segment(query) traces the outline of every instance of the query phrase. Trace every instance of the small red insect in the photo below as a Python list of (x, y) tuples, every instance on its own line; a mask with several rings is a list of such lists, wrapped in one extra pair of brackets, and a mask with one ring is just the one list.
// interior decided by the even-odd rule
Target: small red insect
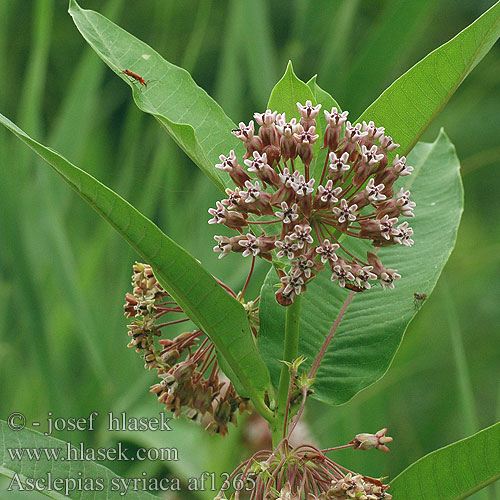
[(128, 76), (139, 82), (142, 85), (146, 87), (148, 82), (145, 81), (143, 77), (142, 77), (138, 74), (128, 69), (123, 69), (122, 72)]
[(427, 296), (425, 293), (421, 293), (415, 292), (414, 295), (414, 301), (415, 309), (419, 309), (419, 308), (425, 300), (426, 300)]

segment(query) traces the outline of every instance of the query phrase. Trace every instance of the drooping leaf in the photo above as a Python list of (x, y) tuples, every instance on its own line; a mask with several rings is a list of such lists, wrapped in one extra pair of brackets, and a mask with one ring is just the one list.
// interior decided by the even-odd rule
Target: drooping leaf
[(435, 451), (425, 456), (410, 466), (392, 481), (390, 493), (399, 500), (412, 500), (419, 498), (430, 500), (463, 500), (500, 478), (500, 422), (467, 438)]
[[(170, 63), (154, 50), (97, 12), (82, 9), (75, 0), (70, 0), (69, 12), (82, 35), (97, 54), (111, 69), (132, 87), (135, 102), (142, 111), (152, 114), (186, 153), (221, 190), (228, 185), (228, 176), (221, 176), (214, 166), (220, 154), (228, 154), (232, 148), (239, 156), (245, 151), (241, 142), (229, 133), (235, 126), (222, 109), (204, 90), (197, 85), (187, 71)], [(146, 87), (122, 73), (122, 69), (128, 69), (140, 75), (148, 83)]]
[[(403, 277), (396, 282), (395, 290), (384, 290), (379, 286), (362, 293), (348, 292), (330, 281), (330, 274), (325, 269), (309, 284), (302, 300), (299, 353), (306, 355), (308, 367), (312, 364), (342, 307), (350, 295), (354, 296), (338, 328), (320, 367), (314, 387), (316, 398), (331, 404), (341, 404), (349, 400), (358, 392), (381, 378), (388, 368), (400, 344), (406, 328), (415, 313), (414, 292), (430, 294), (454, 246), (462, 208), (463, 195), (458, 162), (454, 147), (442, 131), (434, 143), (419, 143), (409, 157), (409, 165), (416, 167), (411, 176), (404, 177), (402, 185), (411, 190), (412, 200), (416, 202), (415, 217), (409, 221), (415, 232), (415, 245), (409, 248), (397, 245), (380, 249), (378, 254), (386, 266), (397, 269)], [(278, 380), (280, 365), (275, 359), (280, 359), (283, 342), (282, 336), (285, 312), (274, 299), (276, 273), (270, 270), (263, 288), (260, 311), (261, 325), (259, 348), (271, 372), (272, 380)], [(366, 241), (348, 239), (345, 244), (359, 256), (371, 248)]]
[(97, 180), (65, 159), (57, 153), (35, 141), (9, 120), (0, 114), (0, 122), (40, 156), (95, 210), (116, 229), (119, 233), (153, 269), (160, 283), (170, 293), (196, 325), (210, 336), (218, 351), (229, 366), (236, 378), (233, 382), (242, 387), (257, 407), (261, 403), (263, 394), (268, 385), (269, 377), (268, 371), (257, 351), (245, 312), (241, 304), (227, 293), (194, 257), (168, 237), (153, 223), (122, 198)]
[[(20, 431), (12, 431), (5, 421), (0, 421), (0, 475), (4, 475), (12, 480), (9, 485), (12, 491), (38, 491), (47, 497), (59, 500), (70, 498), (82, 500), (106, 500), (110, 498), (121, 498), (120, 493), (124, 493), (124, 487), (119, 477), (110, 470), (96, 462), (88, 460), (82, 461), (50, 460), (43, 450), (47, 450), (48, 455), (59, 454), (60, 458), (67, 458), (67, 443), (58, 439), (27, 429)], [(125, 496), (134, 500), (153, 500), (159, 498), (145, 491), (134, 491), (131, 487)], [(17, 458), (17, 452), (22, 453), (24, 448), (40, 452), (40, 458), (36, 460), (32, 458), (25, 452), (21, 460)], [(27, 478), (38, 481), (45, 489), (37, 490), (26, 482)], [(82, 487), (85, 481), (88, 485), (86, 490)], [(68, 488), (66, 497), (64, 488)], [(77, 483), (80, 479), (82, 486)]]
[(498, 2), (469, 26), (452, 39), (428, 55), (398, 79), (387, 89), (363, 113), (357, 121), (374, 121), (376, 125), (385, 127), (387, 135), (392, 136), (395, 142), (399, 143), (404, 154), (411, 150), (428, 126), (449, 100), (460, 84), (489, 51), (500, 35), (500, 2)]

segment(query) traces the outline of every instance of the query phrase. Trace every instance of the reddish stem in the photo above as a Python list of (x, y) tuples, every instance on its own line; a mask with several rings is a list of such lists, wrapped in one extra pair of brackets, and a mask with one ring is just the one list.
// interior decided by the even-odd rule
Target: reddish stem
[(317, 238), (321, 245), (323, 243), (324, 237), (320, 231), (320, 229), (318, 223), (316, 219), (314, 219), (313, 222), (313, 224)]
[(241, 297), (243, 297), (245, 293), (249, 283), (254, 269), (255, 263), (255, 256), (253, 256), (252, 259), (251, 267), (246, 281), (241, 293)]
[(326, 226), (327, 225), (323, 225), (324, 228), (332, 239), (333, 240), (334, 240), (344, 252), (352, 258), (365, 266), (369, 265), (360, 259), (355, 256), (341, 245), (339, 241), (329, 230)]
[[(199, 379), (200, 378), (204, 375), (211, 365), (214, 360), (216, 360), (216, 354), (213, 354), (213, 355), (209, 361), (205, 361), (204, 366), (204, 368), (200, 373)], [(211, 378), (213, 375), (213, 373), (216, 368), (216, 367), (215, 363), (212, 368)]]
[(327, 152), (324, 165), (320, 182), (319, 184), (322, 185), (322, 184), (324, 180), (327, 168), (329, 156), (329, 149), (328, 152)]
[(256, 224), (260, 225), (265, 224), (270, 224), (278, 222), (280, 222), (280, 219), (273, 219), (275, 220), (265, 221), (247, 221), (248, 224)]
[(302, 400), (300, 408), (295, 418), (293, 423), (290, 428), (287, 438), (287, 440), (289, 439), (302, 415), (303, 411), (304, 410), (307, 397), (307, 387), (303, 387), (302, 390)]
[(185, 318), (183, 319), (177, 320), (164, 323), (157, 325), (158, 328), (162, 328), (163, 327), (172, 325), (188, 321), (190, 321), (190, 319), (189, 318)]
[(164, 308), (164, 307), (161, 306), (174, 305), (178, 306), (176, 305), (178, 304), (174, 301), (170, 301), (172, 302), (163, 302), (156, 308), (160, 310)]
[(224, 283), (218, 279), (216, 278), (215, 278), (218, 283), (231, 295), (235, 298), (237, 297), (236, 293), (228, 286)]
[(325, 449), (321, 449), (322, 453), (325, 453), (338, 450), (350, 448), (354, 446), (354, 444), (348, 444), (340, 446)]
[(349, 296), (344, 303), (341, 310), (338, 315), (327, 337), (324, 342), (322, 347), (316, 358), (312, 367), (308, 375), (308, 378), (314, 378), (314, 377), (325, 354), (343, 317), (355, 294), (355, 292), (351, 292)]
[(294, 380), (295, 373), (290, 372), (290, 378), (289, 385), (287, 402), (286, 407), (284, 419), (283, 438), (287, 438), (288, 418), (290, 406), (291, 395), (293, 383), (293, 378)]

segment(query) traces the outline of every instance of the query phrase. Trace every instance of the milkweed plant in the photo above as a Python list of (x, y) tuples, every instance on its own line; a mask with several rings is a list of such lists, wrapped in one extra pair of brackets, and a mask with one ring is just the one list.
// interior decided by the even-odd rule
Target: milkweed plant
[[(237, 264), (249, 271), (243, 287), (236, 291), (206, 270), (201, 263), (117, 194), (52, 150), (33, 140), (4, 116), (1, 122), (50, 164), (62, 178), (123, 236), (139, 255), (133, 266), (132, 287), (125, 297), (125, 314), (128, 319), (128, 343), (158, 377), (149, 389), (163, 409), (176, 418), (186, 418), (222, 439), (238, 423), (239, 414), (257, 412), (269, 423), (273, 447), (257, 451), (236, 467), (215, 498), (301, 500), (338, 499), (379, 500), (424, 498), (413, 489), (415, 476), (424, 490), (434, 490), (447, 472), (441, 469), (431, 478), (417, 461), (392, 482), (342, 465), (345, 453), (389, 452), (389, 445), (398, 446), (386, 429), (352, 429), (352, 440), (325, 448), (292, 439), (310, 397), (332, 405), (344, 404), (358, 392), (384, 376), (409, 323), (433, 289), (453, 247), (462, 210), (462, 188), (455, 150), (443, 130), (433, 143), (418, 143), (421, 135), (459, 85), (500, 36), (500, 3), (496, 4), (461, 33), (423, 59), (389, 87), (358, 117), (354, 117), (317, 83), (321, 75), (304, 82), (295, 75), (291, 62), (267, 101), (251, 116), (243, 116), (237, 127), (211, 97), (195, 84), (188, 72), (165, 61), (158, 53), (96, 12), (81, 9), (75, 0), (70, 0), (70, 13), (79, 31), (103, 61), (131, 87), (137, 107), (154, 116), (178, 145), (220, 190), (220, 200), (199, 215), (200, 224), (210, 224), (214, 241), (199, 243), (213, 248), (215, 262), (234, 252), (242, 257)], [(477, 484), (487, 483), (500, 463), (498, 457), (490, 474), (478, 469)], [(255, 287), (255, 268), (267, 267), (267, 278)], [(483, 459), (480, 448), (472, 446), (468, 452), (472, 464)], [(186, 332), (173, 336), (173, 325), (185, 325)], [(450, 447), (452, 453), (461, 454), (458, 443)], [(233, 477), (238, 477), (242, 487), (234, 489)], [(249, 289), (261, 289), (255, 296), (249, 296)]]

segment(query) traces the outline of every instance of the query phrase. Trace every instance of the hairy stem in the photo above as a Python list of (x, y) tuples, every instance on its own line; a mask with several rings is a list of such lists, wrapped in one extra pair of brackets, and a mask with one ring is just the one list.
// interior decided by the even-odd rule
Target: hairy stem
[[(284, 348), (283, 361), (291, 362), (298, 357), (299, 329), (301, 295), (297, 295), (293, 304), (288, 307), (286, 311)], [(283, 364), (278, 389), (276, 414), (272, 424), (273, 446), (276, 446), (283, 437), (283, 430), (286, 424), (285, 419), (290, 381), (289, 367)]]

